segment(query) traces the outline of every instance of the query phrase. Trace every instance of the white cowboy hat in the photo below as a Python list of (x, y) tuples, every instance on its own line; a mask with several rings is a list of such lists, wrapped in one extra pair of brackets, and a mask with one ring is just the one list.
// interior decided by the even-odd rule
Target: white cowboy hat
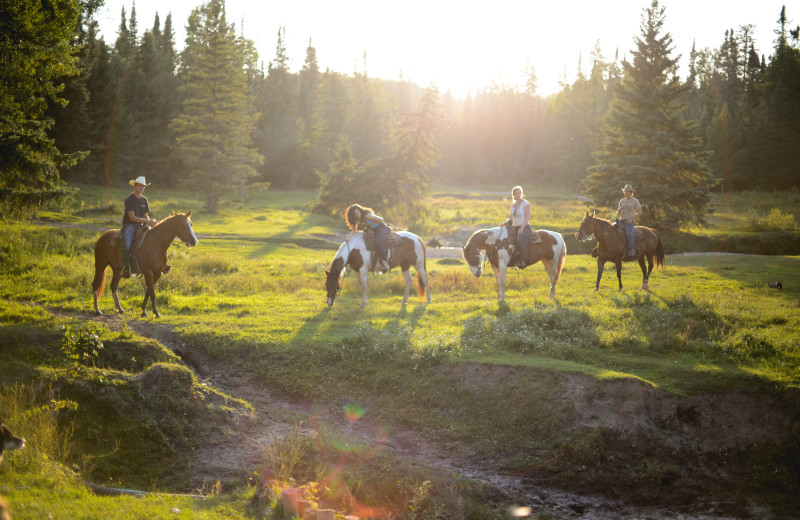
[(135, 179), (130, 180), (129, 183), (132, 186), (139, 184), (146, 186), (148, 186), (151, 184), (146, 183), (145, 178), (144, 176), (140, 176)]
[[(626, 184), (622, 190), (623, 191), (633, 191), (633, 188), (631, 184)], [(143, 177), (142, 178), (143, 180)]]

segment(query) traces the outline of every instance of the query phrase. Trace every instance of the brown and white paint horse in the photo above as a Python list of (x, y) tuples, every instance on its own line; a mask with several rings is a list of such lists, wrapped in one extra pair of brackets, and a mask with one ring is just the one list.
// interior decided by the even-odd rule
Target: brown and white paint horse
[[(506, 226), (477, 230), (462, 248), (463, 255), (474, 276), (480, 277), (483, 271), (481, 260), (481, 251), (485, 251), (486, 257), (489, 261), (495, 274), (497, 285), (498, 300), (504, 300), (506, 283), (507, 267), (515, 246), (509, 241), (508, 230)], [(541, 260), (544, 267), (550, 279), (550, 297), (554, 297), (556, 293), (556, 286), (566, 259), (566, 247), (562, 235), (558, 232), (546, 230), (533, 231), (541, 237), (541, 248), (534, 244), (528, 247), (529, 257), (527, 262), (529, 266)]]
[[(332, 306), (341, 287), (341, 279), (344, 269), (348, 266), (358, 273), (362, 297), (361, 306), (365, 306), (367, 302), (367, 281), (372, 261), (373, 252), (369, 251), (366, 246), (363, 232), (358, 232), (340, 246), (326, 275), (327, 305)], [(424, 242), (415, 234), (405, 231), (399, 231), (400, 243), (389, 250), (389, 268), (400, 267), (405, 280), (405, 291), (402, 304), (406, 304), (408, 300), (412, 283), (409, 267), (414, 266), (418, 276), (418, 285), (417, 292), (420, 299), (427, 293), (427, 303), (431, 302), (430, 288), (426, 268), (426, 248)]]

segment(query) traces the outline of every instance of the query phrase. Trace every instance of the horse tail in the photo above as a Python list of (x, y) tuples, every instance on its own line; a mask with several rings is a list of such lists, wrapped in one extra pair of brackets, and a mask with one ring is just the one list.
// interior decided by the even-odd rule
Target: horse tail
[(665, 263), (665, 252), (663, 244), (657, 231), (653, 230), (657, 238), (657, 242), (655, 254), (656, 266), (664, 267)]
[(560, 255), (559, 257), (556, 270), (556, 282), (560, 277), (561, 272), (566, 260), (567, 253), (566, 244), (562, 236), (561, 241)]
[[(426, 290), (426, 286), (425, 282), (422, 277), (419, 270), (417, 268), (417, 292), (418, 298), (422, 299), (425, 295)], [(427, 275), (427, 253), (426, 246), (424, 242), (421, 238), (418, 238), (420, 244), (423, 252), (423, 269)]]
[(108, 265), (107, 251), (108, 247), (105, 239), (106, 235), (102, 235), (95, 244), (95, 272), (92, 284), (93, 292), (98, 300), (103, 296), (106, 279), (107, 263)]

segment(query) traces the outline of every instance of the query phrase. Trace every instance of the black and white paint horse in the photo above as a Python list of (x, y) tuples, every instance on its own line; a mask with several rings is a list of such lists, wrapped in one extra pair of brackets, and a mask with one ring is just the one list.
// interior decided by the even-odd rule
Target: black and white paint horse
[[(326, 271), (327, 306), (332, 306), (341, 287), (341, 279), (344, 269), (348, 266), (358, 273), (362, 296), (361, 307), (365, 306), (367, 302), (367, 280), (375, 253), (367, 249), (365, 241), (365, 232), (357, 232), (347, 241), (342, 244), (334, 257), (329, 271)], [(400, 267), (405, 280), (405, 290), (402, 303), (407, 304), (412, 284), (409, 268), (413, 266), (418, 274), (418, 283), (417, 292), (420, 299), (427, 293), (427, 303), (431, 302), (430, 288), (426, 268), (426, 248), (424, 242), (415, 234), (405, 231), (398, 231), (399, 243), (390, 248), (388, 261), (390, 268)]]
[[(462, 248), (464, 258), (475, 276), (480, 277), (483, 271), (482, 264), (481, 252), (485, 251), (486, 257), (489, 261), (496, 276), (498, 299), (505, 300), (505, 293), (507, 270), (508, 264), (515, 247), (509, 240), (508, 230), (506, 226), (477, 230)], [(559, 232), (544, 230), (538, 230), (533, 232), (539, 235), (541, 242), (529, 245), (527, 262), (528, 266), (541, 261), (550, 279), (550, 298), (554, 297), (556, 293), (556, 286), (566, 259), (566, 246), (562, 236)]]

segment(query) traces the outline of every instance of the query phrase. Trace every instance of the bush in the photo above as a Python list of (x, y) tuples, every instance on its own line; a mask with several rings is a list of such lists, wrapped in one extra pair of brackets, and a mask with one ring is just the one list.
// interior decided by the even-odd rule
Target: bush
[(778, 208), (772, 208), (766, 219), (759, 219), (757, 213), (751, 213), (745, 225), (746, 230), (759, 232), (772, 231), (793, 231), (797, 229), (797, 225), (793, 214), (785, 212)]

